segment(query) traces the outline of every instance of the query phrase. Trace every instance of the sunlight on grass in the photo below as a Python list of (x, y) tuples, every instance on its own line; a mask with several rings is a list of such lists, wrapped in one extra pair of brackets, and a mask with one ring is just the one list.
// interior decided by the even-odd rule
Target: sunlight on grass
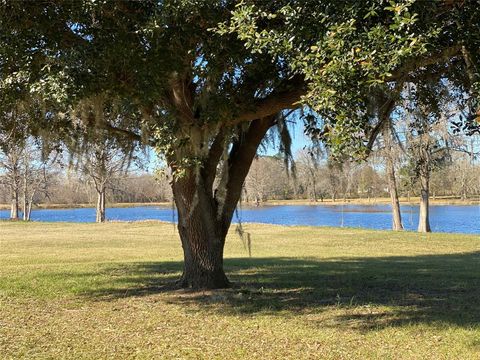
[(244, 229), (252, 233), (252, 258), (248, 257), (241, 240), (232, 232), (227, 241), (225, 267), (235, 286), (229, 290), (194, 292), (174, 290), (171, 283), (181, 274), (183, 253), (173, 225), (154, 222), (92, 224), (13, 223), (2, 222), (0, 226), (0, 354), (6, 358), (216, 358), (220, 359), (251, 358), (265, 359), (296, 358), (447, 359), (451, 358), (476, 359), (480, 352), (480, 237), (468, 235), (399, 233), (353, 229), (272, 226), (247, 224)]

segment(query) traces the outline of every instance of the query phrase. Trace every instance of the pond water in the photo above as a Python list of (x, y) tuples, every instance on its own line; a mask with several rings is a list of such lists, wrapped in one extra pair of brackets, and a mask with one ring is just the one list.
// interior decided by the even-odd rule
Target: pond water
[[(234, 222), (251, 222), (284, 225), (338, 226), (380, 229), (391, 229), (391, 213), (389, 205), (347, 205), (343, 206), (321, 205), (286, 205), (282, 206), (243, 207), (239, 209), (234, 217)], [(446, 232), (480, 234), (480, 205), (442, 205), (440, 206), (431, 206), (430, 219), (433, 232)], [(176, 212), (170, 207), (146, 206), (142, 207), (116, 208), (107, 209), (107, 220), (131, 221), (153, 219), (165, 221), (176, 221)], [(31, 218), (35, 221), (62, 222), (95, 222), (95, 208), (79, 208), (77, 209), (61, 209), (33, 210)], [(418, 206), (402, 206), (403, 223), (407, 230), (416, 230), (418, 223)], [(9, 215), (9, 211), (0, 210), (0, 219), (6, 219)]]

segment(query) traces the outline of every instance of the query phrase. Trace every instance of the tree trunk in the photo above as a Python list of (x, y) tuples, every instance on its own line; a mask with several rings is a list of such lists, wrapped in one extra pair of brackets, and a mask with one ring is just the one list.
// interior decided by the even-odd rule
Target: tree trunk
[(23, 189), (23, 219), (24, 221), (28, 221), (28, 179), (27, 166), (27, 162), (26, 162), (25, 166)]
[(391, 200), (392, 214), (392, 230), (400, 231), (404, 229), (403, 227), (401, 213), (400, 205), (397, 188), (395, 172), (393, 164), (389, 165), (387, 164), (387, 174), (389, 190)]
[(10, 217), (11, 220), (18, 220), (19, 218), (19, 198), (18, 189), (14, 189), (12, 192), (11, 208)]
[(391, 142), (391, 137), (390, 128), (386, 125), (383, 130), (383, 135), (385, 143), (385, 158), (386, 162), (387, 182), (389, 190), (391, 200), (392, 214), (392, 229), (398, 231), (403, 230), (403, 226), (401, 216), (400, 204), (398, 194), (397, 184), (394, 163), (392, 155)]
[(32, 191), (28, 200), (28, 204), (26, 209), (25, 212), (26, 213), (25, 218), (26, 221), (30, 221), (31, 217), (31, 215), (32, 207), (36, 191)]
[(28, 206), (26, 212), (27, 216), (26, 214), (26, 220), (29, 221), (30, 221), (31, 217), (32, 203), (34, 201), (29, 201)]
[(420, 179), (421, 185), (420, 203), (419, 218), (418, 232), (431, 232), (429, 220), (429, 179), (428, 175), (421, 175)]
[(173, 187), (174, 197), (178, 212), (178, 228), (184, 254), (184, 264), (183, 275), (179, 282), (180, 286), (186, 288), (207, 288), (211, 289), (229, 287), (229, 282), (223, 270), (223, 252), (226, 234), (221, 230), (221, 225), (217, 219), (214, 200), (205, 192), (203, 181), (200, 176), (191, 173), (174, 181)]
[(28, 221), (28, 213), (27, 215), (28, 209), (28, 201), (24, 199), (23, 206), (23, 212), (22, 217), (23, 221)]
[(313, 182), (312, 180), (313, 188), (313, 201), (316, 202), (317, 202), (317, 197), (316, 182), (315, 177), (313, 177)]
[(96, 216), (96, 221), (97, 223), (101, 223), (105, 222), (106, 217), (105, 216), (105, 204), (106, 194), (105, 196), (106, 191), (103, 187), (98, 193), (97, 191), (97, 195)]
[[(198, 168), (186, 168), (182, 175), (174, 178), (172, 185), (175, 203), (178, 211), (178, 228), (184, 254), (184, 265), (182, 277), (179, 281), (179, 285), (184, 288), (205, 289), (227, 288), (230, 284), (223, 269), (223, 254), (225, 241), (233, 216), (236, 207), (241, 195), (244, 182), (261, 141), (270, 127), (274, 124), (274, 116), (253, 121), (246, 132), (241, 135), (231, 146), (227, 161), (223, 162), (223, 169), (217, 187), (213, 190), (218, 163), (224, 153), (225, 142), (221, 132), (215, 139), (209, 149), (209, 153), (202, 166)], [(171, 160), (171, 164), (175, 165), (175, 160)]]

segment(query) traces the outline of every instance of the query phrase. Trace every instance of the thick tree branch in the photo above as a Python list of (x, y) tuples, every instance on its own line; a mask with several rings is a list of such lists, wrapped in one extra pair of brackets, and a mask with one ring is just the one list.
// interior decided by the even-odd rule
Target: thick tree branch
[(258, 147), (270, 127), (275, 124), (276, 116), (272, 115), (261, 119), (253, 120), (241, 141), (231, 148), (228, 163), (228, 168), (224, 174), (228, 179), (222, 179), (221, 184), (226, 187), (223, 189), (224, 199), (216, 199), (220, 205), (219, 208), (222, 231), (226, 234), (230, 225), (234, 210), (240, 197), (244, 181), (250, 168), (251, 164), (257, 153)]
[(116, 127), (112, 125), (107, 122), (105, 122), (100, 125), (103, 129), (108, 131), (113, 134), (119, 135), (123, 137), (131, 140), (134, 141), (142, 142), (142, 136), (138, 134), (133, 131), (120, 128)]
[(245, 122), (249, 122), (258, 119), (262, 119), (276, 114), (285, 109), (292, 109), (299, 108), (301, 105), (300, 101), (302, 96), (306, 94), (307, 91), (304, 79), (300, 77), (294, 77), (285, 85), (286, 90), (276, 92), (276, 90), (263, 99), (258, 100), (253, 106), (253, 107), (242, 113), (228, 124), (233, 126)]
[(169, 101), (179, 116), (178, 117), (182, 122), (187, 123), (193, 123), (195, 118), (193, 111), (194, 97), (194, 88), (191, 80), (188, 75), (180, 76), (177, 74), (172, 77), (170, 82), (170, 86)]
[(212, 144), (209, 150), (208, 156), (204, 166), (202, 170), (205, 181), (205, 187), (208, 193), (211, 195), (213, 194), (213, 189), (212, 189), (216, 174), (218, 164), (225, 149), (225, 140), (226, 130), (222, 127), (219, 131)]
[(391, 72), (391, 76), (386, 78), (385, 81), (389, 82), (394, 81), (405, 78), (409, 73), (418, 69), (424, 67), (447, 61), (452, 58), (461, 54), (462, 45), (455, 45), (447, 48), (439, 52), (431, 54), (427, 56), (412, 59), (397, 69)]
[(368, 135), (367, 150), (367, 155), (371, 153), (374, 144), (378, 136), (382, 130), (386, 126), (390, 126), (390, 116), (395, 107), (397, 101), (401, 91), (403, 87), (403, 78), (402, 81), (396, 84), (395, 88), (389, 93), (380, 93), (376, 94), (376, 100), (380, 105), (377, 111), (378, 122), (373, 128)]
[(369, 154), (372, 150), (374, 143), (381, 131), (384, 127), (389, 125), (388, 123), (390, 119), (390, 115), (393, 110), (395, 106), (395, 99), (390, 98), (383, 105), (385, 109), (380, 112), (379, 116), (379, 120), (377, 124), (373, 128), (369, 135), (367, 145), (367, 150)]
[[(273, 92), (265, 98), (257, 101), (255, 105), (250, 109), (244, 112), (230, 122), (229, 125), (235, 125), (243, 122), (247, 122), (273, 115), (284, 109), (294, 109), (301, 106), (300, 99), (307, 91), (304, 78), (296, 77), (289, 81), (288, 90)], [(392, 72), (390, 76), (384, 80), (388, 82), (393, 81), (403, 80), (408, 74), (417, 69), (431, 65), (447, 61), (452, 58), (461, 54), (461, 46), (457, 45), (446, 48), (442, 51), (419, 58), (414, 58)]]

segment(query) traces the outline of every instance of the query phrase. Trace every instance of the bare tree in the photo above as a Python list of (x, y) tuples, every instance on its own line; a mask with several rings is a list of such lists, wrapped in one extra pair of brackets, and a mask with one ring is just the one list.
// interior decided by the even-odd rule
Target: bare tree
[(319, 180), (321, 171), (320, 168), (320, 161), (319, 156), (311, 151), (303, 150), (297, 154), (297, 166), (299, 174), (304, 183), (310, 199), (316, 203), (319, 197), (323, 200), (323, 192), (319, 185)]
[(244, 188), (245, 197), (247, 201), (253, 201), (257, 206), (268, 199), (272, 199), (280, 197), (284, 197), (286, 188), (288, 187), (288, 178), (283, 161), (280, 158), (271, 156), (257, 156), (252, 163), (249, 173), (246, 178)]
[(19, 218), (21, 177), (22, 162), (26, 143), (28, 136), (26, 123), (29, 118), (27, 108), (23, 103), (19, 102), (14, 105), (8, 104), (0, 109), (0, 181), (4, 187), (8, 188), (11, 206), (10, 219), (16, 220)]
[(55, 177), (54, 168), (61, 165), (58, 155), (59, 154), (57, 149), (48, 148), (47, 144), (36, 143), (33, 138), (28, 138), (23, 152), (22, 173), (22, 179), (23, 187), (22, 191), (23, 203), (23, 220), (28, 222), (31, 218), (32, 207), (35, 201), (36, 197), (41, 196), (44, 198), (49, 198), (49, 188), (54, 181)]
[(403, 230), (403, 226), (398, 192), (397, 179), (395, 165), (394, 143), (392, 135), (393, 127), (390, 122), (386, 122), (382, 131), (384, 143), (383, 155), (385, 160), (386, 177), (391, 201), (392, 213), (392, 229), (398, 231)]
[(337, 165), (340, 175), (340, 188), (342, 192), (343, 198), (343, 202), (346, 202), (348, 197), (351, 193), (354, 188), (358, 188), (358, 182), (356, 177), (359, 165), (349, 160), (347, 160), (342, 163)]
[(19, 206), (21, 190), (21, 171), (22, 165), (23, 147), (11, 143), (9, 146), (3, 146), (0, 155), (0, 171), (2, 171), (0, 178), (0, 183), (9, 190), (10, 196), (11, 209), (10, 214), (10, 219), (15, 220), (19, 219), (19, 212), (20, 206)]
[(438, 115), (421, 106), (416, 108), (409, 121), (409, 130), (407, 133), (407, 146), (411, 164), (410, 168), (413, 173), (413, 177), (418, 180), (420, 188), (420, 203), (418, 232), (431, 232), (429, 216), (430, 184), (431, 176), (432, 172), (440, 168), (451, 161), (451, 153), (452, 147), (458, 146), (459, 137), (454, 137), (448, 130), (448, 124), (451, 114), (444, 112)]
[(126, 176), (122, 176), (119, 180), (118, 188), (121, 190), (112, 194), (114, 201), (118, 202), (133, 203), (144, 203), (166, 201), (172, 201), (172, 194), (168, 179), (164, 176), (157, 174), (154, 176), (148, 173), (141, 172), (139, 173), (130, 173)]
[(80, 158), (80, 167), (82, 172), (86, 175), (93, 185), (97, 195), (96, 208), (96, 222), (104, 222), (106, 219), (106, 198), (107, 190), (115, 190), (118, 179), (125, 175), (131, 163), (131, 154), (126, 154), (122, 148), (115, 139), (105, 137), (89, 144), (85, 147), (85, 151)]
[[(53, 177), (49, 170), (56, 158), (50, 158), (50, 152), (42, 144), (36, 143), (32, 137), (15, 142), (15, 137), (11, 137), (12, 143), (5, 143), (0, 152), (0, 172), (1, 170), (0, 182), (5, 188), (9, 189), (11, 201), (11, 206), (10, 219), (16, 220), (20, 218), (20, 208), (22, 208), (24, 222), (30, 220), (32, 207), (35, 197), (42, 193), (44, 197), (48, 197), (48, 186), (51, 182)], [(22, 207), (19, 205), (22, 201)]]
[[(138, 114), (127, 112), (125, 103), (115, 98), (110, 98), (105, 94), (95, 97), (84, 99), (70, 116), (76, 125), (73, 130), (76, 135), (71, 137), (71, 141), (65, 143), (75, 162), (71, 160), (71, 167), (76, 167), (88, 180), (92, 184), (96, 194), (96, 222), (104, 222), (106, 218), (106, 201), (107, 191), (117, 191), (118, 180), (125, 175), (130, 166), (136, 159), (134, 155), (139, 145), (137, 142), (132, 143), (125, 132), (115, 133), (116, 136), (112, 137), (110, 131), (117, 126), (121, 126), (126, 121), (131, 121)], [(96, 127), (94, 123), (111, 124), (100, 129)]]

